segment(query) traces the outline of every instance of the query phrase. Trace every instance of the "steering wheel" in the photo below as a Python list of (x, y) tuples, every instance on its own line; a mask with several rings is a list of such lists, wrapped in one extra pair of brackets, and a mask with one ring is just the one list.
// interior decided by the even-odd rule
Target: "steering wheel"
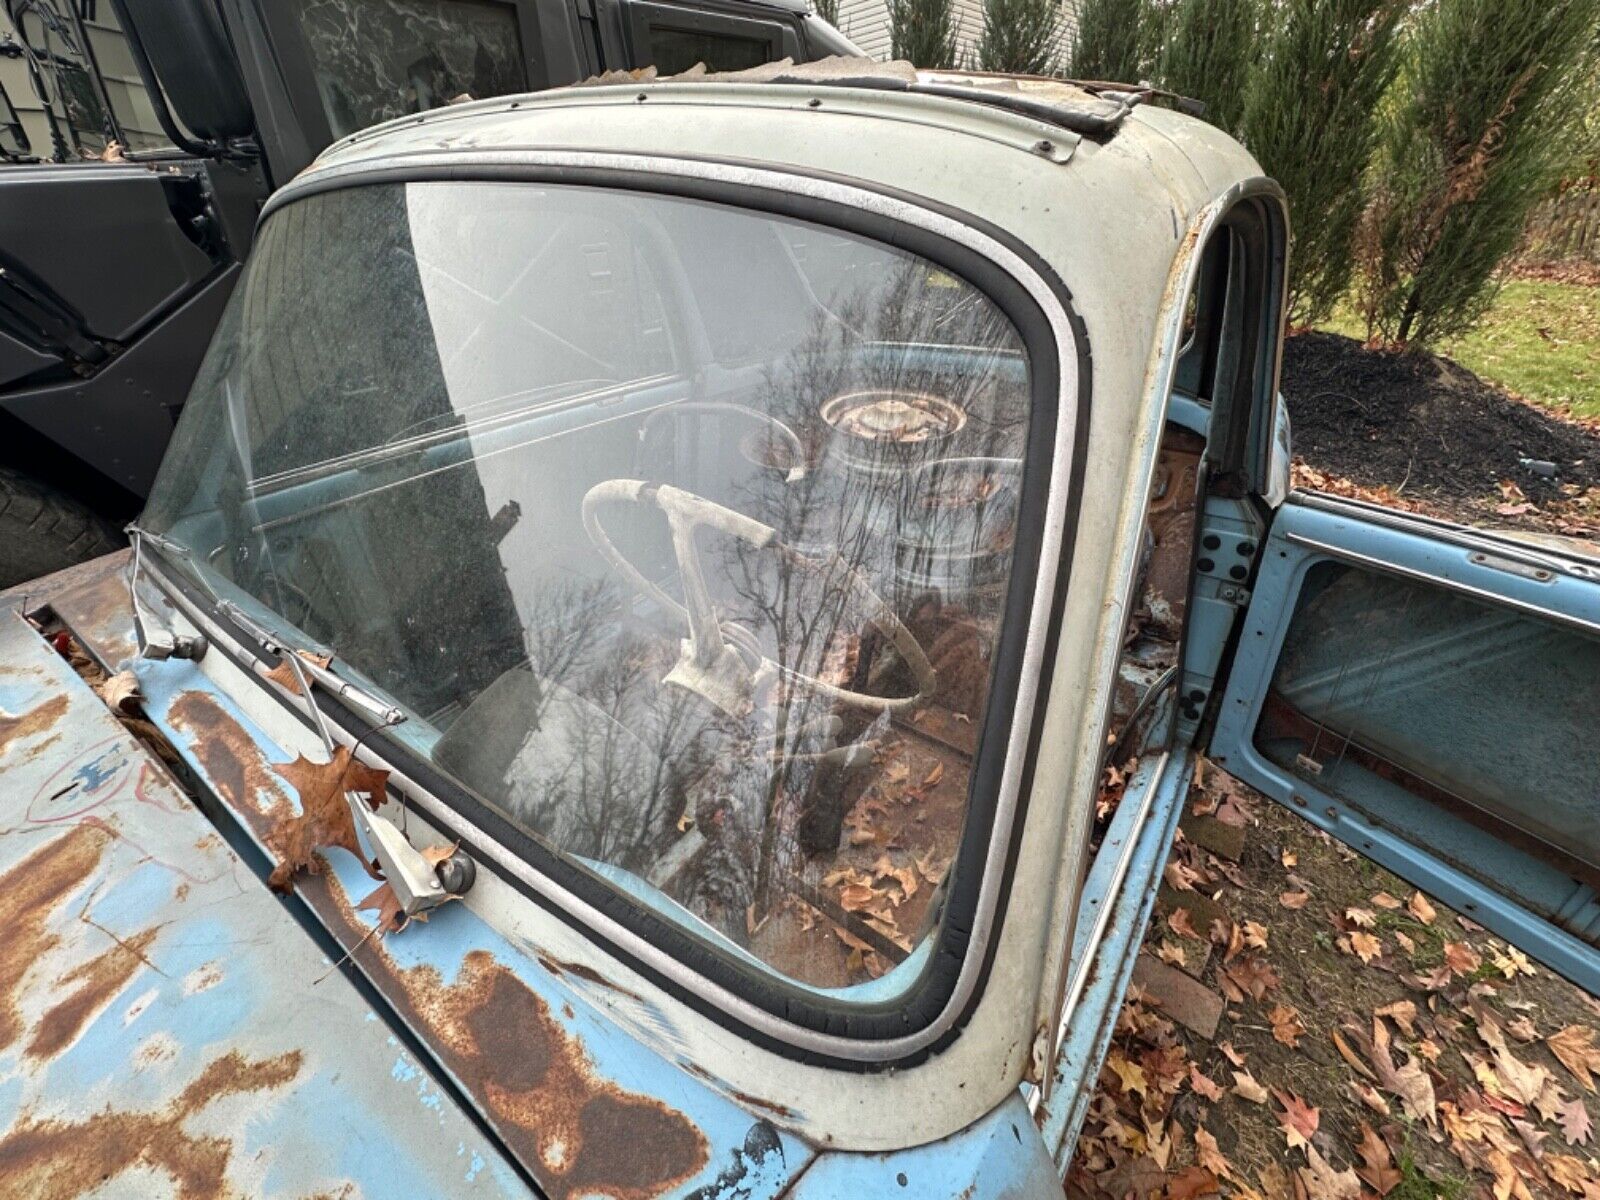
[[(772, 527), (680, 488), (638, 480), (614, 479), (595, 484), (585, 495), (581, 507), (583, 527), (603, 559), (638, 591), (684, 619), (689, 627), (679, 660), (664, 679), (693, 691), (733, 716), (748, 713), (754, 696), (767, 683), (780, 678), (836, 700), (876, 712), (898, 712), (924, 700), (935, 691), (935, 671), (914, 635), (858, 573), (835, 554), (833, 559), (870, 607), (868, 621), (890, 640), (914, 676), (917, 692), (904, 697), (880, 697), (840, 687), (767, 659), (752, 634), (736, 625), (722, 625), (707, 588), (694, 537), (701, 526), (709, 526), (760, 549), (769, 549), (794, 562), (814, 567), (820, 564), (783, 543)], [(652, 503), (667, 519), (687, 604), (680, 604), (645, 576), (617, 550), (598, 520), (597, 507), (608, 502)]]
[[(806, 476), (807, 453), (803, 442), (790, 426), (775, 416), (731, 401), (690, 400), (655, 409), (645, 416), (640, 429), (641, 454), (652, 432), (663, 421), (681, 419), (685, 414), (736, 415), (765, 428), (788, 453), (785, 465), (767, 464), (785, 472), (784, 482), (793, 483)], [(637, 469), (644, 470), (642, 457), (636, 461)]]

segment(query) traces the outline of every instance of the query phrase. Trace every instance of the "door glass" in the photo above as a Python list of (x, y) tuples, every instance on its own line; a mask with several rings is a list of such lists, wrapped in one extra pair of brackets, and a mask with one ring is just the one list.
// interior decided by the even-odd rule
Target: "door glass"
[(650, 36), (651, 59), (661, 75), (679, 74), (702, 62), (712, 72), (741, 70), (761, 65), (772, 58), (770, 40), (764, 37), (746, 38), (724, 34), (656, 26), (652, 26)]
[(1574, 734), (1600, 728), (1600, 640), (1554, 623), (1469, 598), (1455, 591), (1324, 561), (1308, 572), (1256, 737), (1265, 756), (1370, 813), (1386, 788), (1399, 787), (1568, 869), (1600, 868), (1600, 738)]
[(297, 0), (299, 19), (332, 133), (336, 138), (386, 120), (439, 107), (461, 97), (480, 98), (526, 91), (528, 86), (516, 12), (509, 5), (485, 0)]

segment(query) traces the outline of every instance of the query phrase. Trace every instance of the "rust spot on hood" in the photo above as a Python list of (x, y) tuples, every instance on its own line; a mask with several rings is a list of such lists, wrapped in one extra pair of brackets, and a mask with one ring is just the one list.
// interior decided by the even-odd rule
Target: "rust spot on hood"
[(0, 967), (0, 1048), (10, 1047), (23, 1033), (17, 1003), (19, 991), (31, 967), (60, 941), (58, 936), (45, 928), (56, 907), (81, 886), (96, 868), (112, 835), (96, 825), (80, 825), (35, 851), (0, 877)]
[[(494, 1127), (552, 1200), (602, 1196), (617, 1200), (652, 1200), (691, 1178), (705, 1166), (710, 1154), (705, 1136), (686, 1116), (655, 1099), (626, 1090), (597, 1075), (581, 1041), (555, 1018), (548, 1004), (485, 950), (468, 953), (455, 982), (446, 984), (432, 967), (399, 968), (382, 947), (370, 944), (356, 955), (387, 997), (422, 1026), (418, 1032), (436, 1048), (449, 1071), (485, 1109)], [(354, 943), (368, 931), (320, 877), (302, 886), (317, 908), (343, 919)]]
[[(66, 712), (68, 705), (68, 696), (63, 692), (46, 699), (25, 712), (14, 716), (0, 712), (0, 756), (5, 755), (13, 742), (33, 737), (50, 730)], [(59, 734), (53, 734), (46, 741), (34, 747), (31, 753), (36, 753), (58, 738)]]
[(243, 727), (207, 692), (193, 691), (177, 696), (168, 713), (172, 724), (192, 739), (190, 749), (223, 800), (260, 833), (264, 828), (259, 817), (282, 818), (293, 814), (286, 794), (281, 786), (281, 779)]
[(90, 961), (80, 964), (56, 982), (57, 989), (76, 984), (76, 990), (49, 1010), (35, 1027), (27, 1048), (28, 1055), (35, 1057), (53, 1057), (76, 1039), (88, 1022), (118, 995), (141, 966), (149, 965), (143, 952), (155, 938), (156, 930), (150, 929), (126, 940), (114, 940), (113, 945)]
[(139, 1165), (170, 1175), (179, 1200), (208, 1200), (236, 1195), (225, 1179), (233, 1145), (225, 1138), (187, 1133), (182, 1123), (222, 1097), (273, 1090), (292, 1082), (300, 1072), (302, 1059), (298, 1051), (263, 1060), (248, 1060), (235, 1051), (214, 1059), (163, 1112), (143, 1113), (104, 1110), (78, 1122), (24, 1115), (0, 1141), (0, 1176), (6, 1180), (7, 1194), (56, 1199), (98, 1192), (106, 1182)]

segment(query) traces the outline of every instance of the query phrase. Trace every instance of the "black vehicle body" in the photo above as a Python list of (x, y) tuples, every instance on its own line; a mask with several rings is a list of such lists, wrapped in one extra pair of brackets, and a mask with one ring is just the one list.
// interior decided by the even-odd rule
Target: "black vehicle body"
[[(142, 504), (206, 346), (251, 246), (257, 213), (269, 194), (306, 167), (323, 148), (354, 129), (459, 99), (544, 89), (611, 71), (653, 67), (670, 74), (704, 60), (713, 71), (787, 58), (802, 61), (856, 50), (801, 0), (0, 0), (11, 30), (0, 32), (0, 100), (0, 587), (96, 552)], [(31, 140), (19, 111), (33, 102), (39, 120)]]

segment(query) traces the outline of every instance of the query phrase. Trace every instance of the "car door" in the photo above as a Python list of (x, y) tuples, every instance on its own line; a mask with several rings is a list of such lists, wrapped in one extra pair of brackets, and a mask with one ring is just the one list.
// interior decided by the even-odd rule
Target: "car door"
[(1271, 797), (1592, 992), (1600, 991), (1600, 617), (1600, 550), (1560, 539), (1540, 540), (1486, 533), (1356, 502), (1296, 492), (1274, 518), (1210, 740), (1213, 760)]

